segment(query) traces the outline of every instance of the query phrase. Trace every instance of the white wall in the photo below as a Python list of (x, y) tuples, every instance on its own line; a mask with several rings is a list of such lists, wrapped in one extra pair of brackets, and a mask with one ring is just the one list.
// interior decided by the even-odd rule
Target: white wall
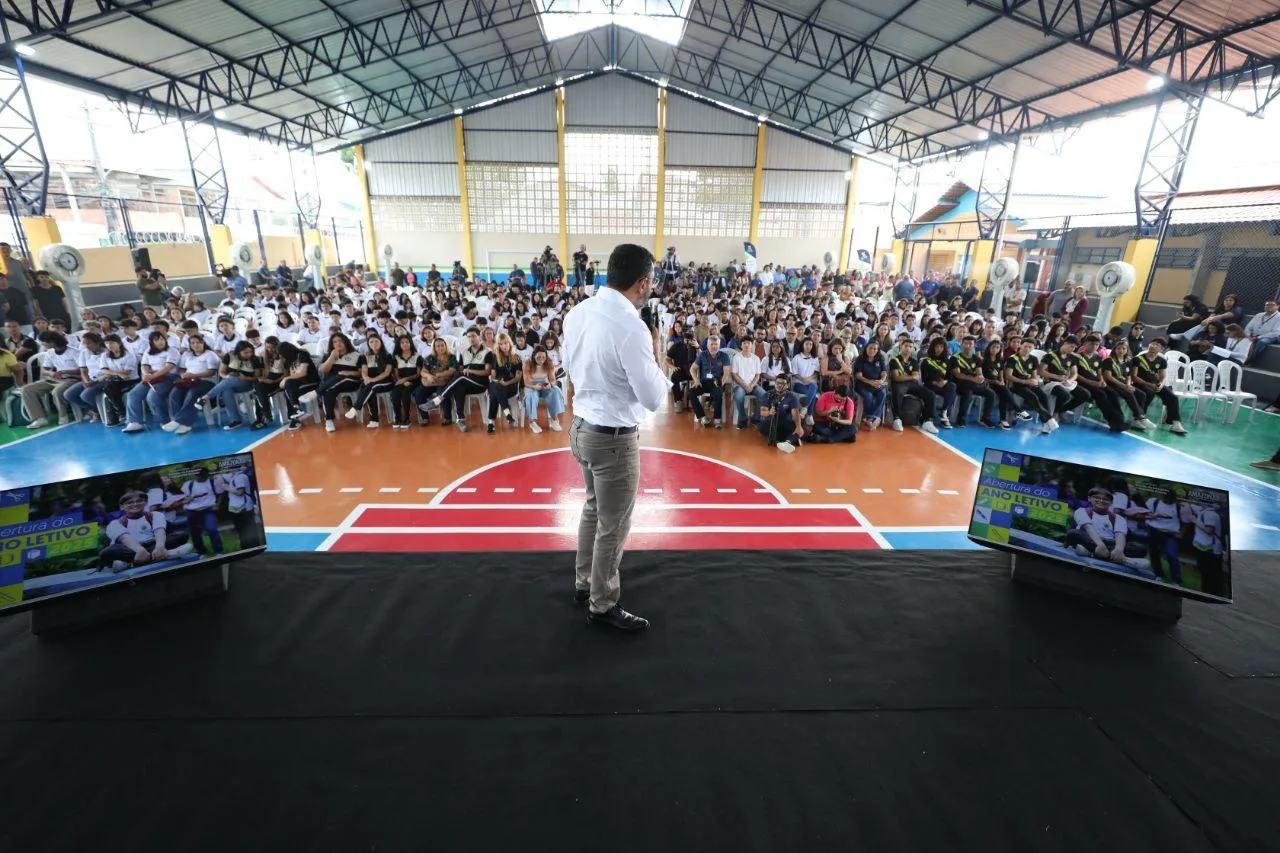
[[(513, 263), (519, 263), (527, 274), (531, 259), (542, 252), (545, 246), (551, 245), (553, 252), (559, 252), (559, 233), (510, 233), (474, 232), (472, 238), (474, 271), (482, 272), (491, 267), (493, 273), (509, 271)], [(569, 259), (561, 259), (568, 269), (571, 265)], [(568, 252), (571, 258), (573, 246)], [(515, 256), (512, 252), (521, 253)]]
[(797, 267), (805, 265), (816, 265), (821, 268), (824, 254), (829, 251), (838, 257), (840, 246), (840, 241), (838, 233), (830, 238), (760, 238), (757, 242), (758, 263), (762, 266), (769, 263), (780, 264), (786, 267)]
[(462, 235), (458, 232), (445, 233), (421, 231), (380, 231), (376, 234), (380, 245), (390, 243), (396, 250), (396, 260), (401, 267), (412, 266), (416, 269), (424, 269), (433, 263), (446, 272), (451, 268), (453, 260), (462, 260)]

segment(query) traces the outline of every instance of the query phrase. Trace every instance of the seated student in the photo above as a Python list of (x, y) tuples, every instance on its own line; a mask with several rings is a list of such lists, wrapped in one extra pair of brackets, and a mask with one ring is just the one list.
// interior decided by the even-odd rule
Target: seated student
[(772, 387), (752, 421), (758, 430), (781, 451), (791, 453), (800, 446), (804, 431), (800, 397), (790, 389), (792, 380), (788, 374), (780, 373), (772, 378)]
[(319, 367), (323, 377), (317, 390), (312, 393), (314, 397), (304, 397), (304, 402), (315, 397), (319, 398), (325, 422), (325, 431), (332, 432), (336, 431), (335, 417), (337, 398), (344, 393), (352, 393), (358, 390), (361, 384), (361, 356), (355, 349), (349, 338), (341, 332), (331, 334), (329, 355)]
[(1163, 356), (1166, 341), (1162, 338), (1156, 338), (1147, 345), (1146, 351), (1137, 355), (1130, 363), (1131, 372), (1130, 377), (1134, 386), (1134, 393), (1145, 414), (1146, 410), (1154, 399), (1159, 398), (1165, 407), (1163, 422), (1170, 426), (1170, 433), (1184, 436), (1188, 433), (1180, 421), (1180, 409), (1178, 397), (1170, 387), (1166, 387), (1167, 363)]
[(507, 333), (503, 332), (497, 336), (494, 351), (494, 362), (489, 391), (488, 418), (487, 433), (495, 434), (495, 422), (500, 411), (505, 414), (508, 425), (515, 426), (511, 399), (519, 395), (523, 373), (523, 363), (515, 352), (513, 341)]
[(950, 361), (951, 356), (947, 342), (943, 338), (935, 337), (929, 343), (919, 365), (922, 385), (935, 395), (937, 418), (937, 425), (943, 429), (952, 429), (948, 413), (951, 406), (956, 401), (957, 389), (955, 383), (951, 380)]
[(1042, 434), (1050, 434), (1059, 428), (1058, 422), (1053, 416), (1052, 411), (1049, 407), (1049, 398), (1041, 387), (1040, 363), (1032, 353), (1032, 342), (1024, 339), (1017, 342), (1018, 352), (1006, 359), (1005, 378), (1012, 396), (1026, 409), (1030, 410), (1040, 417), (1042, 428)]
[(849, 390), (846, 386), (840, 386), (820, 395), (816, 403), (816, 414), (815, 423), (809, 440), (813, 443), (852, 443), (856, 441), (855, 406)]
[(442, 425), (451, 425), (453, 421), (454, 400), (451, 396), (444, 393), (448, 386), (458, 376), (459, 366), (457, 359), (450, 351), (447, 341), (438, 337), (433, 343), (431, 352), (424, 357), (420, 372), (420, 386), (414, 390), (412, 395), (414, 403), (428, 416), (433, 408), (440, 407), (442, 411)]
[(998, 424), (990, 418), (999, 398), (990, 387), (982, 371), (980, 360), (975, 351), (976, 345), (976, 337), (967, 334), (962, 341), (961, 352), (951, 357), (949, 364), (951, 378), (956, 384), (958, 401), (956, 427), (964, 427), (970, 408), (970, 403), (973, 397), (979, 397), (982, 401), (980, 420), (983, 426), (994, 427)]
[(279, 346), (280, 357), (284, 375), (281, 385), (286, 399), (289, 431), (300, 429), (301, 404), (315, 399), (320, 381), (319, 371), (311, 355), (300, 346), (283, 341)]
[(148, 406), (163, 422), (168, 417), (167, 400), (178, 372), (176, 361), (179, 357), (176, 350), (170, 347), (168, 335), (160, 331), (152, 331), (148, 337), (149, 348), (140, 359), (140, 371), (141, 381), (128, 392), (125, 403), (127, 425), (122, 432), (129, 434), (139, 433), (145, 429), (145, 411)]
[(126, 349), (121, 338), (115, 334), (105, 336), (101, 365), (101, 374), (103, 391), (108, 401), (106, 426), (118, 426), (126, 413), (125, 397), (139, 381), (138, 361), (136, 356)]
[(420, 387), (419, 374), (422, 364), (422, 358), (418, 355), (413, 338), (406, 333), (396, 338), (393, 357), (394, 373), (391, 394), (393, 417), (393, 429), (408, 429), (410, 425), (410, 415), (413, 409), (413, 395), (416, 389)]
[(1216, 365), (1220, 361), (1220, 357), (1212, 350), (1227, 348), (1227, 339), (1225, 329), (1221, 323), (1212, 320), (1207, 322), (1202, 334), (1192, 340), (1190, 333), (1186, 336), (1187, 352), (1191, 360), (1204, 360)]
[(234, 348), (222, 357), (219, 372), (220, 380), (208, 393), (208, 398), (222, 407), (231, 417), (231, 421), (224, 426), (224, 430), (235, 430), (243, 425), (241, 414), (236, 401), (236, 394), (251, 392), (262, 368), (262, 361), (255, 353), (253, 343), (243, 340), (235, 344)]
[(54, 330), (51, 323), (50, 330), (40, 334), (39, 341), (43, 349), (40, 356), (43, 360), (40, 377), (37, 381), (25, 384), (21, 390), (22, 405), (33, 420), (26, 427), (34, 430), (50, 425), (50, 419), (44, 404), (46, 394), (52, 398), (57, 414), (54, 420), (60, 423), (70, 422), (71, 414), (63, 394), (79, 380), (79, 351), (71, 347), (66, 335)]
[(188, 536), (180, 532), (169, 532), (164, 512), (147, 510), (148, 495), (142, 491), (130, 490), (120, 497), (119, 506), (123, 514), (106, 525), (105, 534), (111, 543), (99, 553), (97, 571), (108, 570), (117, 573), (129, 568), (179, 557), (191, 552), (192, 546), (188, 544)]
[(887, 393), (887, 372), (885, 363), (880, 354), (880, 344), (876, 341), (870, 341), (854, 363), (855, 390), (863, 401), (863, 418), (869, 430), (875, 430), (882, 421)]
[(762, 375), (762, 363), (753, 340), (740, 343), (741, 350), (731, 357), (730, 377), (732, 381), (732, 394), (737, 413), (737, 427), (740, 431), (749, 425), (745, 407), (747, 397), (755, 398), (758, 405), (762, 405), (769, 392), (765, 385), (767, 378)]
[(997, 338), (989, 343), (981, 354), (981, 366), (983, 375), (987, 377), (990, 388), (996, 394), (999, 418), (999, 427), (1006, 430), (1011, 429), (1011, 419), (1020, 413), (1020, 404), (1014, 399), (1005, 375), (1008, 361), (1005, 344), (1001, 339)]
[(1084, 339), (1079, 350), (1073, 356), (1077, 372), (1078, 381), (1101, 411), (1112, 432), (1125, 432), (1128, 428), (1119, 403), (1119, 399), (1101, 375), (1101, 359), (1097, 351), (1101, 337), (1095, 333), (1089, 333)]
[(703, 394), (709, 394), (714, 415), (714, 426), (718, 429), (722, 428), (723, 398), (723, 389), (731, 380), (731, 361), (728, 354), (720, 350), (720, 339), (718, 335), (710, 335), (707, 340), (707, 349), (697, 356), (690, 384), (693, 391), (690, 401), (695, 417), (703, 426), (712, 426), (712, 419), (707, 416), (701, 400)]
[(1103, 378), (1117, 398), (1129, 407), (1132, 417), (1131, 426), (1140, 430), (1155, 429), (1156, 425), (1147, 419), (1145, 413), (1145, 401), (1138, 398), (1136, 388), (1131, 379), (1130, 357), (1127, 339), (1121, 339), (1115, 344), (1109, 357), (1102, 362), (1101, 370)]
[(380, 408), (378, 404), (378, 395), (390, 391), (394, 383), (393, 376), (394, 370), (393, 359), (386, 347), (384, 338), (379, 334), (371, 334), (366, 342), (367, 352), (360, 356), (359, 365), (361, 383), (352, 404), (344, 414), (347, 419), (354, 419), (362, 408), (368, 413), (366, 429), (377, 429), (380, 425)]
[(89, 422), (97, 422), (99, 418), (96, 410), (97, 398), (105, 389), (102, 374), (102, 356), (105, 350), (102, 336), (95, 332), (86, 332), (81, 337), (81, 347), (78, 354), (79, 381), (72, 385), (63, 392), (63, 398), (72, 411), (82, 411)]
[(435, 405), (441, 405), (444, 397), (452, 398), (454, 411), (458, 414), (455, 424), (461, 433), (468, 430), (465, 413), (465, 402), (467, 395), (487, 393), (495, 360), (492, 352), (485, 348), (481, 342), (479, 327), (473, 326), (466, 331), (468, 345), (457, 356), (457, 375), (441, 393), (431, 401)]
[(692, 332), (682, 333), (681, 337), (671, 343), (666, 354), (666, 358), (672, 389), (675, 413), (681, 413), (687, 402), (687, 392), (691, 379), (691, 372), (698, 355), (698, 351)]
[(1074, 356), (1078, 340), (1073, 336), (1066, 336), (1059, 341), (1056, 349), (1046, 353), (1040, 364), (1040, 374), (1044, 382), (1042, 389), (1046, 394), (1051, 414), (1073, 417), (1076, 409), (1088, 402), (1091, 398), (1089, 391), (1079, 385), (1077, 369)]
[(216, 354), (207, 348), (203, 337), (198, 335), (188, 339), (186, 352), (178, 358), (178, 375), (169, 394), (168, 403), (169, 421), (162, 426), (163, 430), (183, 436), (191, 432), (199, 411), (200, 403), (214, 386), (220, 362)]
[(844, 342), (840, 339), (835, 339), (829, 344), (821, 372), (823, 388), (829, 390), (835, 388), (849, 385), (853, 380), (853, 369), (851, 360), (848, 356)]
[(1103, 487), (1093, 487), (1088, 494), (1088, 505), (1075, 509), (1074, 518), (1076, 526), (1065, 535), (1064, 546), (1073, 548), (1082, 556), (1092, 556), (1102, 560), (1119, 563), (1127, 563), (1125, 552), (1128, 533), (1128, 523), (1123, 515), (1114, 511), (1112, 507), (1112, 493)]
[(264, 429), (273, 418), (271, 400), (274, 395), (282, 390), (282, 384), (285, 378), (283, 359), (280, 353), (280, 340), (272, 334), (265, 339), (261, 351), (257, 354), (262, 367), (253, 380), (253, 388), (255, 408), (255, 417), (249, 428), (253, 430)]
[(548, 414), (548, 428), (559, 433), (562, 429), (558, 419), (564, 410), (564, 402), (561, 390), (555, 380), (555, 369), (546, 350), (541, 346), (535, 347), (532, 357), (523, 365), (524, 397), (530, 432), (537, 434), (542, 431), (537, 422), (538, 405), (540, 400), (546, 406)]
[(900, 417), (903, 399), (909, 396), (919, 400), (921, 407), (919, 429), (930, 434), (937, 434), (938, 430), (933, 421), (936, 415), (937, 394), (921, 383), (922, 376), (918, 360), (915, 356), (915, 345), (911, 340), (901, 341), (898, 347), (899, 351), (897, 355), (890, 359), (889, 367), (890, 389), (895, 416), (892, 425), (894, 431), (903, 431), (903, 423)]
[(802, 415), (811, 418), (811, 413), (819, 393), (820, 363), (817, 350), (818, 344), (811, 338), (807, 337), (800, 341), (796, 353), (790, 359), (793, 383), (792, 390), (801, 397), (802, 407)]

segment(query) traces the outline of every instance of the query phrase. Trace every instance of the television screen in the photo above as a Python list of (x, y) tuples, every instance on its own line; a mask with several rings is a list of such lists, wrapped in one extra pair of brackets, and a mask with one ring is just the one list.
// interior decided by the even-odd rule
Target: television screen
[(1173, 589), (1187, 596), (1220, 601), (1231, 601), (1230, 536), (1228, 493), (1222, 490), (994, 449), (985, 450), (968, 536), (973, 542), (1005, 550), (1031, 553)]
[(205, 562), (223, 562), (265, 549), (265, 538), (252, 455), (246, 453), (122, 472), (70, 481), (0, 491), (0, 612), (25, 607), (41, 600)]

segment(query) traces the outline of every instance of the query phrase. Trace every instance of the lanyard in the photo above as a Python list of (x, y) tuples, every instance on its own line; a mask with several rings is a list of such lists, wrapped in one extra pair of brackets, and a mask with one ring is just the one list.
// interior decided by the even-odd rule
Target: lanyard
[(945, 364), (940, 363), (932, 358), (927, 358), (926, 361), (935, 369), (945, 376), (947, 372)]

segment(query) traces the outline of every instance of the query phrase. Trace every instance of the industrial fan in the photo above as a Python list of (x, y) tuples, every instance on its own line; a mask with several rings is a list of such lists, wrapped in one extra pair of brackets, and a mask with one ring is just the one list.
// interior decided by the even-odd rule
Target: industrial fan
[(80, 251), (68, 244), (51, 244), (40, 251), (39, 260), (41, 267), (49, 272), (53, 278), (61, 283), (67, 299), (69, 310), (74, 324), (71, 332), (79, 328), (79, 319), (85, 306), (79, 284), (86, 271), (86, 262)]
[(1004, 256), (995, 260), (989, 268), (988, 276), (992, 291), (990, 306), (994, 311), (997, 318), (1002, 316), (1003, 302), (1008, 295), (1022, 287), (1019, 277), (1020, 273), (1020, 267), (1016, 260)]
[(1110, 329), (1115, 302), (1135, 285), (1136, 271), (1132, 265), (1121, 261), (1107, 263), (1100, 268), (1094, 283), (1095, 290), (1100, 298), (1093, 326), (1093, 330), (1104, 333)]
[(898, 268), (898, 257), (894, 254), (890, 252), (881, 255), (878, 270), (881, 274), (888, 275), (892, 275), (896, 273)]
[(313, 243), (306, 246), (304, 254), (305, 267), (303, 275), (304, 279), (310, 279), (316, 287), (324, 287), (324, 262), (323, 249), (320, 244)]
[(230, 265), (238, 266), (242, 272), (254, 269), (253, 265), (254, 257), (253, 251), (251, 245), (246, 243), (240, 243), (233, 246), (230, 255)]

